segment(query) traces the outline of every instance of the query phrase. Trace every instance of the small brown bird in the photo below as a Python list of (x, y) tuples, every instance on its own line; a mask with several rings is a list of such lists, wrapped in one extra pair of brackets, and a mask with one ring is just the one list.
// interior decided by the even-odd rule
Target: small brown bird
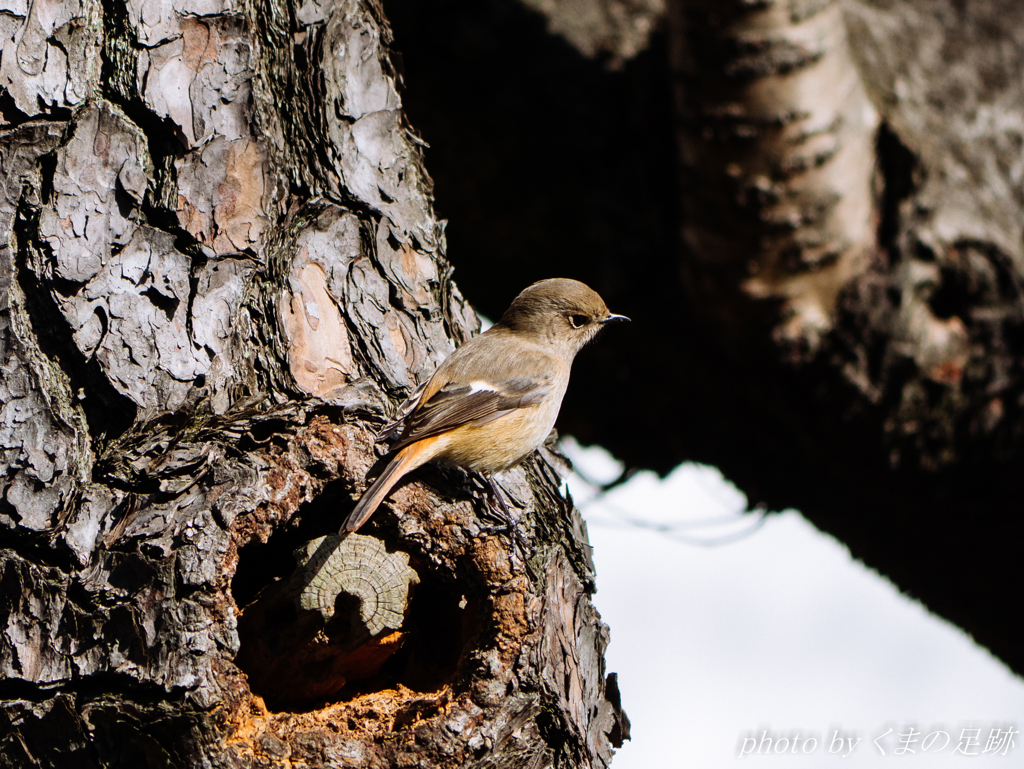
[(341, 533), (356, 531), (372, 514), (394, 485), (406, 474), (432, 460), (482, 473), (493, 486), (490, 475), (514, 466), (543, 444), (554, 426), (567, 385), (574, 357), (606, 323), (629, 319), (609, 312), (601, 297), (583, 283), (568, 279), (549, 279), (533, 284), (520, 293), (496, 325), (460, 347), (440, 365), (430, 379), (416, 389), (399, 411), (398, 418), (381, 431), (379, 440), (400, 433), (393, 449), (399, 451), (356, 505), (342, 525)]

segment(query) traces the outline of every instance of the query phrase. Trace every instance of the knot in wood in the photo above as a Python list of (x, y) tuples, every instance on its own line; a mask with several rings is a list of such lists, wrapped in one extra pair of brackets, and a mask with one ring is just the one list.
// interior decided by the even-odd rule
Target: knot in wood
[[(299, 609), (319, 612), (326, 623), (333, 621), (338, 606), (352, 606), (350, 619), (352, 640), (377, 637), (383, 633), (398, 630), (403, 623), (412, 585), (420, 583), (418, 575), (409, 565), (409, 555), (403, 552), (388, 552), (382, 541), (369, 536), (350, 534), (346, 536), (332, 535), (312, 540), (295, 551), (304, 586), (298, 597)], [(339, 601), (339, 597), (348, 597), (348, 601)]]

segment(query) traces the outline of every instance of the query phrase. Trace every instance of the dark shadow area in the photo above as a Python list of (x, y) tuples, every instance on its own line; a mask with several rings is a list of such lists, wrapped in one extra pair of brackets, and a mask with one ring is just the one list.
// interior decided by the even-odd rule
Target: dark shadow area
[(448, 218), (448, 254), (461, 290), (482, 313), (496, 320), (519, 291), (538, 279), (569, 276), (586, 282), (603, 296), (611, 310), (634, 319), (630, 326), (609, 331), (578, 358), (558, 426), (583, 441), (607, 444), (630, 462), (667, 471), (682, 459), (683, 451), (667, 452), (634, 439), (637, 424), (651, 424), (651, 414), (670, 407), (671, 392), (645, 391), (643, 413), (610, 405), (618, 398), (635, 402), (637, 380), (661, 381), (673, 374), (680, 351), (660, 349), (660, 330), (685, 330), (685, 308), (676, 268), (674, 143), (664, 35), (656, 35), (651, 48), (616, 73), (584, 58), (561, 39), (545, 33), (543, 20), (512, 0), (446, 0), (428, 5), (402, 0), (390, 0), (385, 5), (405, 67), (404, 103), (414, 128), (430, 143), (425, 164), (433, 177), (439, 215)]
[(883, 248), (892, 249), (898, 232), (899, 224), (899, 207), (911, 194), (919, 182), (915, 177), (919, 173), (917, 157), (903, 144), (888, 124), (883, 122), (879, 127), (876, 139), (876, 147), (878, 167), (884, 184), (880, 204), (881, 216), (878, 228), (878, 240)]
[(344, 509), (351, 505), (351, 498), (339, 484), (333, 484), (317, 499), (303, 507), (292, 523), (276, 531), (266, 544), (255, 542), (242, 548), (239, 552), (238, 563), (232, 581), (232, 594), (239, 609), (243, 609), (255, 600), (261, 591), (274, 580), (288, 577), (295, 569), (294, 551), (304, 543), (318, 537), (336, 533), (344, 514)]
[(370, 639), (359, 622), (359, 602), (347, 594), (338, 595), (330, 622), (314, 611), (302, 610), (297, 604), (295, 550), (318, 537), (335, 534), (343, 509), (351, 504), (347, 491), (335, 485), (301, 509), (293, 524), (273, 534), (266, 544), (252, 544), (242, 549), (231, 589), (240, 610), (239, 629), (240, 649), (235, 661), (248, 676), (251, 689), (274, 711), (304, 712), (359, 695), (402, 685), (416, 692), (432, 692), (457, 678), (461, 660), (480, 632), (480, 601), (465, 596), (453, 580), (411, 559), (410, 564), (420, 580), (413, 586), (405, 618), (398, 632), (385, 631)]

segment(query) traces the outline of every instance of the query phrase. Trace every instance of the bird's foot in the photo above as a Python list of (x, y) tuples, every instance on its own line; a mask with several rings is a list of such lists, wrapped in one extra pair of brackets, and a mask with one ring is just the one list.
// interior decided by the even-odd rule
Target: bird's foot
[(480, 473), (488, 486), (494, 504), (485, 506), (486, 510), (491, 513), (498, 522), (498, 526), (486, 527), (496, 533), (504, 533), (508, 534), (513, 546), (513, 555), (518, 555), (519, 559), (532, 579), (536, 579), (536, 575), (529, 564), (529, 557), (533, 555), (533, 551), (529, 546), (521, 528), (513, 516), (505, 498), (506, 493), (490, 474)]

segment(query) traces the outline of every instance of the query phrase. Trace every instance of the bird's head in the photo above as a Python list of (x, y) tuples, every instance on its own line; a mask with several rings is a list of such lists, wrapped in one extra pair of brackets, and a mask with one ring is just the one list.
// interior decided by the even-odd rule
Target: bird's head
[(584, 283), (571, 279), (555, 278), (534, 283), (519, 294), (497, 324), (513, 331), (558, 346), (565, 354), (574, 355), (594, 337), (607, 323), (628, 320), (625, 316), (617, 315), (610, 312), (601, 297)]

